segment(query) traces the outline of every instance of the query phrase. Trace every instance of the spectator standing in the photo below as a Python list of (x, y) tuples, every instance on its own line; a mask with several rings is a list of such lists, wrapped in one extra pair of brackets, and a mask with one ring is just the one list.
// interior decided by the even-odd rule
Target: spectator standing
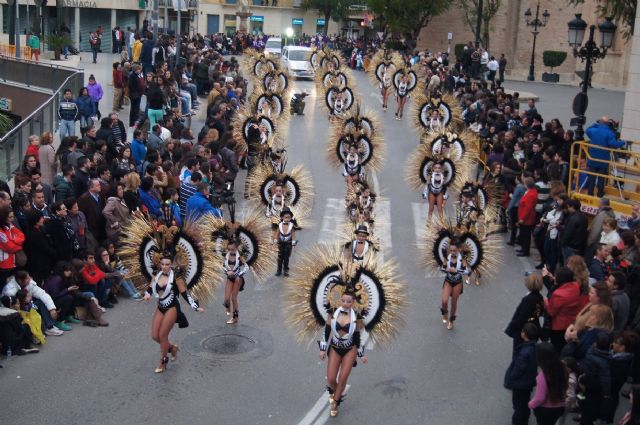
[(600, 241), (602, 229), (605, 218), (615, 218), (615, 214), (613, 210), (610, 206), (609, 200), (605, 198), (599, 198), (599, 208), (598, 212), (594, 218), (593, 218), (586, 243), (586, 247), (591, 247)]
[(79, 245), (79, 252), (84, 253), (86, 252), (87, 242), (87, 223), (85, 215), (79, 208), (76, 198), (68, 198), (63, 202), (67, 209), (67, 220), (73, 230)]
[(71, 261), (71, 259), (80, 255), (80, 246), (70, 222), (68, 220), (68, 211), (66, 206), (61, 200), (51, 205), (50, 209), (51, 215), (50, 219), (46, 222), (46, 230), (52, 241), (55, 241), (56, 259), (59, 261)]
[(104, 94), (103, 90), (100, 84), (96, 80), (92, 73), (89, 78), (89, 82), (87, 86), (89, 96), (90, 96), (94, 104), (94, 112), (99, 121), (101, 118), (101, 114), (99, 108), (99, 103), (102, 98)]
[[(588, 128), (585, 133), (589, 138), (589, 157), (587, 160), (587, 170), (593, 173), (597, 173), (603, 175), (608, 175), (609, 170), (608, 163), (612, 160), (610, 152), (597, 147), (620, 149), (625, 146), (625, 142), (618, 140), (614, 128), (617, 128), (617, 123), (606, 116), (604, 116), (599, 120)], [(604, 197), (604, 187), (606, 178), (592, 175), (588, 175), (588, 194), (594, 196), (594, 190), (597, 180), (598, 198)]]
[(539, 328), (531, 323), (526, 323), (520, 332), (519, 338), (522, 342), (516, 346), (513, 355), (512, 361), (506, 372), (504, 380), (504, 386), (512, 391), (512, 403), (514, 412), (512, 416), (512, 425), (527, 425), (530, 414), (530, 410), (528, 404), (531, 392), (536, 383), (537, 364), (535, 355), (536, 351), (536, 343), (539, 333)]
[(529, 256), (531, 243), (531, 234), (536, 222), (536, 218), (535, 207), (537, 202), (538, 194), (533, 179), (527, 176), (524, 180), (524, 184), (527, 190), (520, 201), (518, 208), (518, 216), (519, 238), (521, 247), (521, 251), (517, 251), (517, 256)]
[(133, 70), (133, 71), (129, 77), (127, 84), (128, 90), (128, 95), (131, 102), (130, 106), (129, 121), (129, 126), (131, 127), (135, 126), (140, 114), (140, 109), (141, 99), (146, 90), (146, 81), (142, 72), (142, 66), (139, 64), (135, 64)]
[(582, 253), (586, 241), (587, 233), (587, 225), (588, 221), (586, 215), (580, 210), (581, 206), (580, 201), (573, 199), (569, 199), (564, 203), (567, 207), (567, 216), (564, 229), (561, 234), (561, 238), (560, 243), (563, 259), (565, 266), (569, 257), (573, 255)]
[(524, 326), (528, 323), (533, 324), (536, 328), (540, 329), (540, 324), (539, 320), (544, 312), (544, 300), (540, 292), (543, 286), (542, 278), (539, 273), (532, 273), (527, 275), (524, 282), (525, 286), (529, 292), (521, 301), (516, 309), (512, 318), (505, 331), (506, 334), (513, 339), (513, 345), (514, 353), (519, 345), (524, 342), (521, 336)]
[(105, 202), (104, 198), (101, 194), (101, 186), (98, 179), (91, 179), (88, 191), (78, 198), (78, 207), (85, 215), (87, 223), (87, 246), (88, 252), (94, 252), (106, 238), (105, 218), (102, 213), (105, 206)]
[(27, 213), (27, 219), (29, 227), (26, 233), (26, 240), (24, 245), (27, 258), (27, 269), (34, 280), (41, 286), (50, 273), (53, 266), (56, 262), (57, 256), (56, 250), (48, 236), (44, 231), (45, 217), (42, 213), (35, 209), (33, 209)]
[(84, 194), (88, 190), (89, 186), (89, 169), (91, 161), (85, 156), (78, 158), (78, 166), (72, 181), (74, 193), (75, 197), (78, 198)]
[(543, 276), (548, 276), (554, 280), (554, 285), (553, 290), (550, 295), (545, 301), (545, 309), (551, 320), (551, 342), (559, 353), (566, 343), (565, 338), (565, 331), (573, 322), (583, 306), (580, 295), (580, 286), (574, 279), (573, 273), (567, 268), (561, 267), (556, 270), (555, 276), (551, 277), (547, 271), (543, 269)]
[(117, 243), (120, 237), (122, 228), (127, 225), (130, 220), (130, 214), (129, 209), (124, 201), (124, 195), (125, 187), (123, 183), (118, 183), (111, 195), (107, 200), (103, 213), (106, 221), (106, 228), (107, 238), (110, 243)]
[(89, 128), (93, 125), (93, 118), (96, 113), (95, 105), (90, 95), (87, 87), (81, 88), (78, 96), (75, 102), (77, 104), (78, 112), (78, 116), (80, 123), (81, 136), (84, 137)]
[(626, 276), (621, 271), (613, 271), (608, 277), (606, 281), (607, 285), (611, 291), (612, 299), (612, 306), (614, 318), (614, 331), (622, 331), (625, 327), (628, 321), (630, 312), (630, 299), (628, 295), (625, 291), (627, 280)]
[(60, 139), (63, 139), (68, 136), (75, 136), (75, 122), (80, 116), (78, 104), (73, 99), (73, 92), (68, 88), (64, 90), (63, 98), (59, 104), (58, 112), (58, 116), (60, 120)]
[(4, 206), (0, 208), (0, 286), (4, 287), (8, 279), (13, 273), (16, 267), (16, 253), (22, 250), (25, 239), (24, 234), (12, 224), (15, 218), (13, 211), (10, 206)]
[(35, 60), (37, 64), (39, 60), (40, 50), (40, 40), (39, 36), (35, 33), (29, 33), (27, 44), (27, 45), (31, 50), (30, 54), (30, 58), (31, 60), (35, 54)]
[(543, 342), (536, 346), (536, 360), (540, 369), (536, 379), (536, 390), (533, 398), (528, 405), (533, 411), (538, 425), (554, 425), (564, 412), (566, 392), (568, 385), (568, 373), (553, 345), (549, 343)]
[(498, 62), (499, 64), (499, 78), (501, 83), (505, 82), (504, 81), (504, 75), (506, 70), (507, 62), (507, 61), (504, 54), (501, 54), (501, 56)]
[(113, 110), (118, 111), (122, 109), (122, 105), (124, 97), (125, 81), (124, 74), (122, 66), (119, 62), (114, 62), (112, 74), (114, 95), (113, 96)]
[(99, 50), (100, 52), (102, 34), (101, 34), (97, 31), (93, 32), (90, 32), (89, 37), (89, 42), (91, 49), (93, 57), (93, 63), (96, 64), (97, 62), (97, 57)]
[(40, 167), (42, 182), (50, 186), (53, 186), (59, 163), (55, 154), (55, 149), (52, 144), (53, 142), (53, 135), (49, 132), (44, 132), (41, 136), (40, 140), (39, 157)]

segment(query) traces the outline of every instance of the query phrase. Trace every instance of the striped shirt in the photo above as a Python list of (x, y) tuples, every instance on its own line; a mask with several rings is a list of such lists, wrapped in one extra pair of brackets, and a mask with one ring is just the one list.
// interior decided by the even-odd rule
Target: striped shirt
[(549, 184), (542, 181), (535, 182), (535, 184), (538, 195), (537, 200), (536, 206), (535, 208), (536, 214), (541, 214), (543, 211), (544, 205), (549, 198), (550, 188)]
[(184, 221), (184, 219), (186, 214), (186, 210), (187, 202), (192, 195), (197, 192), (197, 187), (189, 181), (184, 181), (180, 184), (179, 197), (179, 201), (180, 213)]

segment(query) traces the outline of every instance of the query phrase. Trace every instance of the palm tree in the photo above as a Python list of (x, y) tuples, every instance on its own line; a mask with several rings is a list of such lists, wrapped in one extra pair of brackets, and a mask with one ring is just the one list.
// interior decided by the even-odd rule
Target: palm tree
[(13, 128), (14, 124), (12, 119), (8, 116), (4, 114), (0, 113), (0, 136), (2, 136), (7, 133)]

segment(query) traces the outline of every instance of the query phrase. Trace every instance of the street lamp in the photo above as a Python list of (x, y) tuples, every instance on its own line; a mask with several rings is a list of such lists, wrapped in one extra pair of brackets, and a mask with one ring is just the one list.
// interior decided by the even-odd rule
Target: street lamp
[(289, 39), (293, 36), (294, 32), (294, 31), (291, 27), (287, 27), (285, 31), (285, 34), (287, 38), (285, 45), (288, 45), (289, 43)]
[(531, 56), (530, 68), (529, 70), (528, 81), (535, 81), (535, 58), (536, 40), (539, 33), (538, 28), (541, 27), (545, 27), (549, 19), (550, 14), (546, 8), (542, 15), (542, 21), (539, 17), (540, 5), (540, 1), (538, 0), (536, 10), (535, 18), (531, 20), (532, 15), (531, 8), (527, 9), (524, 15), (526, 20), (526, 25), (533, 27), (533, 46)]
[(575, 140), (584, 140), (584, 132), (583, 127), (586, 122), (585, 112), (588, 106), (588, 97), (587, 93), (591, 78), (592, 70), (592, 64), (598, 60), (605, 58), (608, 49), (612, 46), (613, 40), (617, 27), (612, 21), (612, 17), (606, 17), (604, 21), (597, 26), (600, 32), (600, 48), (594, 40), (596, 26), (592, 24), (589, 28), (589, 38), (583, 46), (582, 44), (587, 24), (582, 18), (580, 14), (576, 14), (574, 19), (568, 23), (568, 41), (573, 50), (574, 57), (581, 59), (581, 62), (586, 62), (583, 80), (581, 83), (581, 90), (574, 99), (573, 104), (573, 113), (577, 116), (571, 120), (571, 125), (576, 127), (575, 136)]

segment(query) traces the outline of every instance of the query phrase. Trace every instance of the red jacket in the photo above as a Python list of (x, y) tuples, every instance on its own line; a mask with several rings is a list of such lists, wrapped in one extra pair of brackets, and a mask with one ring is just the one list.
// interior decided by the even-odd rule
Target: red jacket
[(585, 303), (585, 299), (580, 294), (580, 287), (577, 281), (565, 283), (554, 290), (551, 296), (548, 300), (546, 307), (547, 312), (551, 318), (551, 330), (564, 330), (575, 321), (577, 315), (583, 307)]
[(536, 223), (536, 218), (535, 207), (537, 202), (538, 196), (537, 190), (534, 188), (527, 190), (521, 199), (518, 208), (518, 220), (524, 222), (521, 224), (528, 226), (534, 226)]
[(17, 228), (12, 225), (8, 227), (0, 227), (0, 269), (6, 270), (16, 268), (15, 259), (15, 253), (21, 250), (25, 239), (24, 234)]
[(31, 145), (29, 145), (26, 151), (25, 157), (31, 155), (32, 155), (36, 157), (36, 161), (39, 161), (39, 146)]
[(81, 271), (84, 282), (88, 285), (96, 285), (101, 280), (105, 278), (105, 273), (95, 264), (90, 265), (85, 265)]
[(114, 69), (112, 72), (113, 82), (113, 87), (116, 88), (124, 88), (125, 86), (123, 71)]

